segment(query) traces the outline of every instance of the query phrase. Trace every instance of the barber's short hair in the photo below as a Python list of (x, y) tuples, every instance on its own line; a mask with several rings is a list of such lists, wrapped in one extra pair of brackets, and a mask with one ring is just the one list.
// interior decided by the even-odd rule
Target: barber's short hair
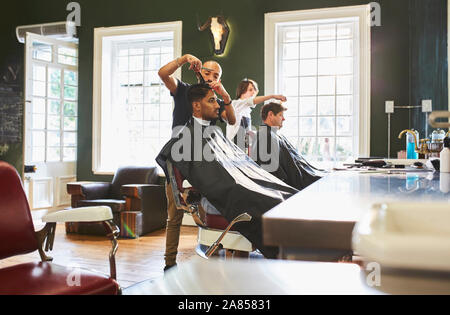
[(264, 122), (267, 119), (269, 112), (273, 112), (274, 115), (276, 115), (281, 112), (286, 110), (288, 109), (279, 103), (274, 102), (270, 102), (270, 103), (264, 105), (261, 109), (261, 117)]
[(252, 84), (254, 88), (257, 92), (259, 91), (258, 86), (258, 85), (254, 80), (245, 78), (247, 79), (243, 79), (239, 84), (236, 91), (236, 99), (239, 99), (243, 93), (244, 94), (247, 90), (249, 85)]
[(189, 87), (187, 93), (188, 102), (191, 104), (194, 102), (199, 101), (205, 97), (211, 89), (211, 87), (207, 84), (196, 84)]

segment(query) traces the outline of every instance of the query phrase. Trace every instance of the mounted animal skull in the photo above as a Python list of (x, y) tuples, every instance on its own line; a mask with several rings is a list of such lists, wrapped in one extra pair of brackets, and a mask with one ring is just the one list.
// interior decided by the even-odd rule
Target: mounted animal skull
[(214, 45), (214, 53), (218, 55), (223, 54), (225, 48), (229, 33), (229, 28), (223, 16), (218, 16), (214, 17), (209, 17), (207, 21), (203, 25), (198, 27), (199, 31), (203, 31), (209, 27)]

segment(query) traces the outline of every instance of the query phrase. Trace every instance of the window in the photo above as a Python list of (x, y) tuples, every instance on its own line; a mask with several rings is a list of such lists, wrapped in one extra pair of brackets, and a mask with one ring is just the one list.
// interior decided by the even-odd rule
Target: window
[(159, 78), (158, 73), (159, 68), (181, 54), (181, 21), (172, 23), (162, 23), (137, 26), (106, 28), (95, 29), (94, 101), (93, 152), (93, 169), (95, 174), (111, 174), (121, 165), (154, 165), (156, 157), (162, 147), (170, 138), (173, 103), (169, 92)]
[(49, 162), (67, 162), (76, 161), (77, 133), (78, 79), (78, 51), (77, 44), (52, 40), (46, 38), (33, 40), (30, 49), (31, 57), (27, 66), (32, 67), (28, 74), (27, 81), (29, 86), (27, 96), (27, 110), (26, 155), (26, 163)]
[(266, 14), (266, 49), (269, 53), (266, 57), (266, 94), (279, 93), (284, 94), (287, 98), (284, 127), (280, 130), (304, 156), (313, 161), (345, 161), (361, 155), (369, 156), (369, 142), (370, 48), (370, 6), (358, 6), (315, 10), (274, 13)]

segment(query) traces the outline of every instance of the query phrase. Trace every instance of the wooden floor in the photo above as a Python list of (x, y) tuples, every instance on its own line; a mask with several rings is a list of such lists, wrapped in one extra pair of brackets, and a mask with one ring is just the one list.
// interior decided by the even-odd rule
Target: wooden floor
[[(137, 239), (119, 239), (119, 248), (116, 256), (117, 274), (117, 279), (121, 287), (125, 288), (133, 284), (146, 280), (155, 280), (163, 277), (165, 240), (165, 230), (163, 229), (144, 236)], [(108, 258), (111, 247), (110, 241), (103, 237), (70, 234), (66, 235), (64, 225), (58, 223), (53, 252), (49, 252), (49, 256), (53, 257), (53, 262), (63, 266), (84, 268), (109, 274), (109, 262)], [(196, 245), (197, 235), (197, 227), (189, 226), (182, 226), (180, 241), (177, 259), (178, 263), (185, 261), (196, 255), (194, 250)], [(37, 251), (33, 253), (9, 258), (0, 261), (0, 268), (20, 263), (41, 261)], [(35, 224), (37, 230), (43, 226), (38, 220)]]

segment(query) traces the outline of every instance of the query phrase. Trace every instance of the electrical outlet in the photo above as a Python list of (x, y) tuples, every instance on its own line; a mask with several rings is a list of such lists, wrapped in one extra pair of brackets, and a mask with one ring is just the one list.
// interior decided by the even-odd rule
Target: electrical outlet
[(386, 101), (385, 104), (385, 112), (388, 113), (394, 113), (394, 101)]
[(432, 100), (422, 100), (422, 112), (432, 112)]

